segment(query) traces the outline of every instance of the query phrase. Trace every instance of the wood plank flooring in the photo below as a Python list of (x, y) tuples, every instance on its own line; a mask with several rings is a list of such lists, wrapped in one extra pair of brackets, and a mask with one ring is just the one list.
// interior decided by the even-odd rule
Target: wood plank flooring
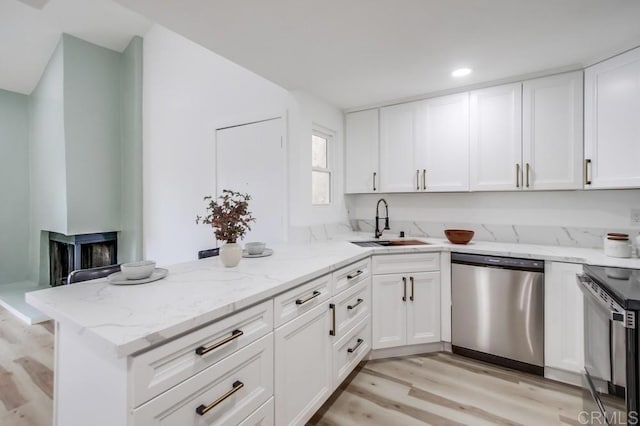
[(383, 426), (440, 425), (578, 425), (578, 413), (582, 410), (581, 389), (535, 376), (506, 369), (447, 353), (436, 353), (416, 356), (370, 361), (363, 364), (345, 381), (331, 398), (310, 421), (309, 425), (379, 425)]
[(15, 317), (3, 308), (0, 308), (0, 426), (48, 426), (52, 425), (53, 367), (53, 351), (54, 339), (52, 322), (29, 326)]

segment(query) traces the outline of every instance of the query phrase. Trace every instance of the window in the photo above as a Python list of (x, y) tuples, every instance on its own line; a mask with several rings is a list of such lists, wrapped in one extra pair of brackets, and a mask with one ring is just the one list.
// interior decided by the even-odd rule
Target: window
[(332, 173), (330, 165), (331, 159), (331, 147), (332, 137), (327, 133), (314, 130), (312, 136), (312, 205), (328, 205), (331, 203)]

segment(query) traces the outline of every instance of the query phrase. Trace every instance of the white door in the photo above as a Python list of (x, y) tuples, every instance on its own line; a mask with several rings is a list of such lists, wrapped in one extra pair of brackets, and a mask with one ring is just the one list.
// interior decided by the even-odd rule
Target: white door
[(331, 325), (328, 304), (325, 303), (305, 313), (275, 330), (275, 425), (304, 425), (332, 393), (332, 358), (333, 348), (329, 333)]
[(345, 193), (370, 193), (379, 191), (379, 166), (378, 162), (379, 146), (379, 113), (378, 109), (347, 113), (345, 119), (346, 132), (345, 163)]
[(523, 167), (524, 189), (582, 189), (583, 174), (583, 72), (577, 71), (523, 82)]
[(286, 238), (287, 216), (286, 176), (286, 147), (284, 141), (284, 125), (282, 117), (260, 122), (216, 130), (216, 183), (218, 196), (222, 194), (223, 188), (250, 194), (249, 209), (257, 221), (251, 225), (251, 231), (244, 237), (244, 241), (264, 241), (268, 243), (283, 242)]
[(409, 274), (409, 298), (407, 304), (407, 345), (441, 342), (440, 333), (440, 308), (441, 304), (440, 295), (440, 272), (425, 272)]
[(576, 274), (582, 273), (582, 265), (577, 264), (554, 262), (545, 262), (545, 366), (577, 373), (581, 373), (584, 366), (584, 344), (583, 295), (576, 282)]
[(418, 143), (424, 145), (424, 156), (422, 160), (425, 165), (421, 171), (421, 185), (423, 190), (434, 192), (441, 191), (469, 191), (469, 93), (462, 93), (453, 95), (431, 99), (421, 102), (418, 119)]
[(590, 182), (589, 188), (611, 188), (640, 187), (640, 48), (625, 53), (586, 69), (585, 75), (585, 161), (590, 161), (585, 182)]
[(395, 274), (389, 275), (381, 275), (373, 276), (372, 285), (372, 345), (373, 349), (385, 348), (406, 345), (406, 306), (408, 299), (408, 292), (406, 295), (406, 301), (402, 301), (405, 294), (405, 289), (409, 292), (409, 283), (403, 275)]
[(470, 92), (470, 187), (472, 191), (493, 190), (516, 190), (521, 188), (522, 179), (521, 160), (522, 155), (521, 114), (522, 87), (521, 83), (515, 83)]
[(418, 156), (416, 150), (416, 122), (418, 106), (418, 102), (412, 102), (381, 108), (380, 113), (380, 192), (415, 192), (420, 190), (420, 167), (416, 165)]

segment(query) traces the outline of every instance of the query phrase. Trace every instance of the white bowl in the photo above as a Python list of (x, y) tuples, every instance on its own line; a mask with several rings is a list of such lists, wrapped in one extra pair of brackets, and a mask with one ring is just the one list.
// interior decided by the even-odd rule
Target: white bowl
[(152, 274), (154, 270), (156, 265), (156, 261), (145, 260), (147, 261), (142, 261), (127, 263), (121, 265), (121, 271), (124, 277), (131, 280), (138, 279), (143, 279), (148, 277)]
[(266, 243), (262, 242), (249, 242), (245, 244), (245, 248), (250, 255), (255, 255), (262, 254), (264, 251), (266, 247)]
[(604, 242), (604, 251), (605, 255), (612, 257), (625, 258), (630, 258), (632, 251), (632, 246), (629, 240), (612, 240), (605, 237)]

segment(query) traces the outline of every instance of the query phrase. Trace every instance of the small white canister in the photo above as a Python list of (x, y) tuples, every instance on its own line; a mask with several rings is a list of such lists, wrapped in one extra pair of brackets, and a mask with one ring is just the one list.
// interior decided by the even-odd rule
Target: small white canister
[(628, 234), (616, 233), (608, 233), (604, 238), (604, 251), (605, 255), (612, 257), (623, 258), (630, 258), (632, 251), (632, 245)]

